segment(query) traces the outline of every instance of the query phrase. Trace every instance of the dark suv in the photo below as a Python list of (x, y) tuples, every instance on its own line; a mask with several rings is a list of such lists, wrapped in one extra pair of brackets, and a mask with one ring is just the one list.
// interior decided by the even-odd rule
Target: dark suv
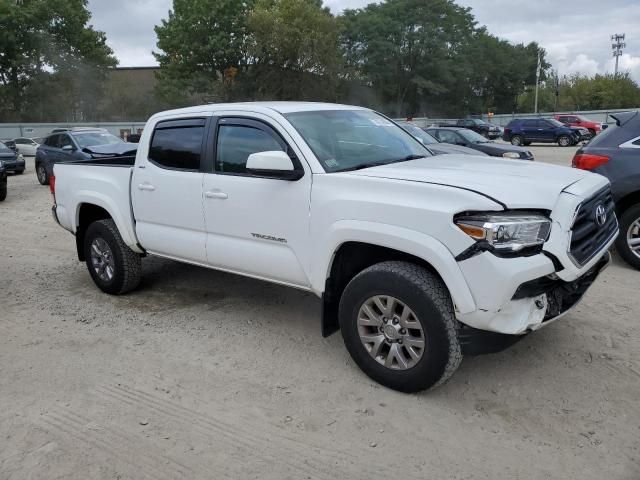
[(504, 140), (518, 146), (523, 145), (527, 146), (534, 142), (547, 143), (556, 143), (563, 147), (575, 145), (581, 141), (590, 139), (591, 135), (588, 129), (567, 126), (554, 119), (533, 118), (535, 119), (514, 119), (504, 128), (503, 139)]
[(456, 126), (466, 128), (472, 130), (481, 135), (487, 138), (492, 139), (498, 138), (501, 134), (501, 129), (497, 126), (484, 121), (480, 119), (461, 119), (457, 121)]
[(3, 142), (0, 142), (0, 159), (3, 163), (6, 171), (15, 173), (16, 174), (20, 174), (24, 173), (25, 169), (25, 161), (23, 156), (7, 145)]
[(88, 160), (102, 153), (126, 155), (134, 153), (139, 145), (127, 143), (103, 129), (93, 129), (83, 128), (68, 130), (52, 134), (46, 138), (36, 151), (35, 168), (38, 181), (43, 185), (48, 185), (53, 171), (54, 164), (63, 162)]
[(578, 150), (575, 155), (572, 163), (574, 167), (592, 171), (605, 176), (610, 180), (612, 193), (620, 223), (620, 234), (616, 242), (616, 247), (621, 257), (635, 268), (640, 269), (640, 111), (611, 115), (616, 121), (616, 125), (611, 126), (598, 135), (587, 145)]

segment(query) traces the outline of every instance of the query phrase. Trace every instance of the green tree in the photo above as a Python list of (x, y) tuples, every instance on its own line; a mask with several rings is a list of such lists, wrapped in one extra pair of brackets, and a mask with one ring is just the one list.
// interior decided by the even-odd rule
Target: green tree
[[(615, 76), (611, 74), (590, 77), (578, 74), (574, 74), (557, 79), (553, 76), (541, 84), (539, 92), (539, 101), (540, 111), (555, 111), (604, 110), (609, 109), (636, 108), (640, 106), (640, 86), (627, 74)], [(531, 87), (518, 98), (518, 105), (519, 111), (532, 111), (534, 89)], [(556, 105), (556, 83), (558, 94)]]
[(452, 88), (464, 73), (465, 69), (458, 60), (471, 40), (474, 29), (474, 20), (468, 8), (460, 7), (450, 0), (388, 0), (379, 4), (372, 4), (362, 9), (346, 11), (342, 19), (342, 43), (345, 53), (350, 77), (370, 83), (380, 99), (380, 107), (394, 115), (411, 114), (422, 110), (425, 98), (430, 100), (433, 110), (448, 104), (456, 89)]
[(288, 100), (334, 100), (338, 74), (341, 62), (338, 28), (336, 20), (327, 8), (323, 8), (321, 0), (258, 0), (249, 19), (249, 27), (253, 37), (251, 55), (254, 62), (252, 73), (258, 95), (265, 98)]
[(95, 30), (88, 24), (90, 17), (86, 0), (23, 0), (19, 2), (8, 0), (0, 0), (0, 120), (86, 120), (95, 116), (98, 97), (107, 67), (115, 66), (117, 62), (106, 42), (105, 34)]
[(174, 0), (168, 19), (164, 20), (155, 30), (158, 38), (157, 44), (159, 51), (154, 54), (162, 69), (159, 75), (159, 93), (167, 100), (177, 105), (225, 98), (229, 96), (224, 87), (225, 72), (238, 71), (245, 71), (250, 61), (248, 52), (250, 39), (247, 29), (246, 20), (253, 5), (253, 0)]

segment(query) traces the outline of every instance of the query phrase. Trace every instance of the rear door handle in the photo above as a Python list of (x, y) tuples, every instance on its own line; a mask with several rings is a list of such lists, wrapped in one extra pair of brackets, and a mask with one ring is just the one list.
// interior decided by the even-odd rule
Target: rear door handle
[(228, 195), (225, 193), (218, 191), (209, 191), (205, 192), (205, 198), (216, 199), (224, 199), (222, 200), (228, 199)]
[(138, 185), (138, 189), (142, 191), (155, 191), (155, 187), (152, 185), (147, 183), (143, 183)]

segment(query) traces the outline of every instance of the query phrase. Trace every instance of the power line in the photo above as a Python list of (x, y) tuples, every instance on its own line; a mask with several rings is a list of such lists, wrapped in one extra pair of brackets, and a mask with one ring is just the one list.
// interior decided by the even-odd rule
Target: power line
[(617, 78), (618, 72), (619, 58), (622, 54), (622, 50), (627, 47), (625, 42), (624, 44), (625, 37), (625, 33), (620, 34), (615, 34), (611, 36), (612, 43), (613, 57), (615, 57), (615, 75)]

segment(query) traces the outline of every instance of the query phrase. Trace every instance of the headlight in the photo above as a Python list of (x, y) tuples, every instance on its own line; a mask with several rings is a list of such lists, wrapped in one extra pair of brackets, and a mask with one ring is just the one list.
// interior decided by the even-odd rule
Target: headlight
[(541, 215), (515, 212), (495, 213), (479, 213), (457, 217), (454, 222), (462, 231), (477, 241), (485, 241), (498, 252), (518, 252), (527, 248), (541, 246), (548, 238), (552, 222), (546, 217)]
[(24, 161), (24, 156), (22, 154), (18, 154), (17, 159), (20, 161)]
[(507, 158), (518, 159), (520, 158), (520, 154), (516, 152), (507, 152), (503, 154), (503, 158)]

